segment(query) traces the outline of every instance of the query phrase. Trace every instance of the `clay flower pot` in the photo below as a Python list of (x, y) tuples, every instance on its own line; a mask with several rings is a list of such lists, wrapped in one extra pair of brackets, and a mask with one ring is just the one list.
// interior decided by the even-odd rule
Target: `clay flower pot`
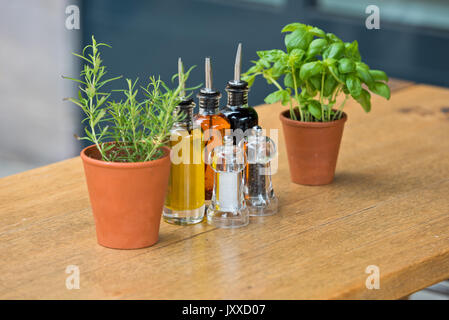
[(348, 116), (344, 113), (342, 118), (338, 120), (329, 122), (302, 122), (290, 119), (290, 114), (288, 109), (280, 114), (280, 119), (282, 123), (285, 139), (288, 159), (291, 177), (292, 182), (304, 185), (323, 185), (331, 183), (333, 181), (338, 155), (341, 140), (345, 123)]
[(162, 158), (153, 161), (129, 163), (111, 162), (102, 161), (95, 145), (88, 147), (81, 151), (81, 156), (83, 163), (90, 199), (96, 227), (97, 240), (100, 245), (111, 248), (122, 249), (136, 249), (151, 246), (157, 242), (162, 211), (169, 180), (170, 164), (170, 149), (163, 147), (164, 154)]

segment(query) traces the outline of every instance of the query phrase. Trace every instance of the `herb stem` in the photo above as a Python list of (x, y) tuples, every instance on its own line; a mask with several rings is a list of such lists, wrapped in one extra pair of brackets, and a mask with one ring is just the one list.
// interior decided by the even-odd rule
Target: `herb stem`
[[(346, 102), (347, 101), (349, 96), (347, 95), (345, 95), (345, 98), (341, 105), (339, 106), (338, 110), (335, 114), (332, 120), (337, 120), (341, 118), (342, 111)], [(337, 116), (338, 114), (338, 118)]]
[(299, 102), (299, 97), (297, 88), (297, 84), (295, 72), (294, 66), (292, 66), (292, 75), (294, 83), (295, 98), (297, 103), (298, 103), (298, 107), (300, 115), (301, 122), (302, 121), (304, 121), (304, 118), (301, 106)]
[(268, 75), (265, 75), (265, 77), (273, 83), (279, 90), (283, 90), (283, 89), (280, 85), (275, 79)]
[(325, 74), (324, 69), (322, 73), (321, 85), (320, 96), (321, 114), (322, 121), (324, 122), (324, 109), (323, 100), (324, 84)]

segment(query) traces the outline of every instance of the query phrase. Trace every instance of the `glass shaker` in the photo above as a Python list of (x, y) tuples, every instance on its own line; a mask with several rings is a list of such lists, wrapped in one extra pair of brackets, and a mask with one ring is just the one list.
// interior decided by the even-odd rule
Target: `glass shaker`
[(207, 210), (207, 220), (209, 224), (223, 228), (234, 228), (246, 226), (249, 222), (249, 213), (245, 202), (243, 188), (243, 173), (246, 163), (246, 158), (244, 150), (238, 146), (234, 145), (232, 136), (224, 136), (223, 145), (215, 147), (210, 154), (211, 166), (214, 171), (214, 185), (211, 202)]
[(249, 135), (245, 139), (241, 141), (239, 145), (245, 149), (247, 157), (247, 164), (244, 179), (244, 191), (246, 203), (249, 210), (250, 216), (263, 216), (272, 215), (277, 212), (278, 204), (278, 200), (274, 192), (271, 176), (271, 161), (275, 156), (277, 151), (276, 146), (273, 140), (263, 134), (263, 129), (259, 126), (254, 126), (251, 130)]

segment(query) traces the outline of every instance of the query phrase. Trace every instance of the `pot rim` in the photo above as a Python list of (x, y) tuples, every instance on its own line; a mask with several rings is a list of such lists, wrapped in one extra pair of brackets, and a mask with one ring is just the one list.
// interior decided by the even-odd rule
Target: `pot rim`
[(92, 165), (105, 168), (128, 169), (135, 169), (153, 167), (161, 165), (166, 159), (170, 157), (170, 148), (163, 146), (162, 148), (164, 153), (162, 157), (158, 159), (149, 161), (141, 162), (109, 162), (92, 158), (87, 155), (86, 151), (93, 148), (97, 148), (96, 147), (95, 143), (85, 148), (80, 152), (80, 156), (83, 161)]
[(279, 116), (280, 120), (286, 124), (292, 126), (297, 127), (318, 128), (334, 127), (334, 126), (338, 125), (347, 121), (347, 115), (344, 111), (343, 113), (343, 117), (340, 119), (327, 122), (306, 122), (295, 120), (293, 120), (288, 117), (290, 110), (288, 109), (283, 111), (282, 111)]

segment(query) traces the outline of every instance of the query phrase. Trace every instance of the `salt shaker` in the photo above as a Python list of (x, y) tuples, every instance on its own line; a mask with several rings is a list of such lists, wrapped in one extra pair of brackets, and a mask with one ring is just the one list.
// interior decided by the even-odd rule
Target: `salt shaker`
[(263, 216), (272, 215), (277, 212), (278, 204), (278, 200), (274, 193), (271, 176), (271, 161), (275, 156), (277, 151), (276, 146), (273, 140), (263, 134), (263, 129), (259, 126), (254, 126), (251, 130), (249, 135), (238, 144), (246, 150), (247, 162), (246, 171), (244, 177), (244, 191), (246, 203), (249, 210), (250, 216)]
[(211, 166), (214, 171), (214, 185), (211, 202), (207, 210), (207, 220), (209, 224), (223, 228), (234, 228), (246, 226), (249, 222), (249, 213), (245, 202), (243, 188), (243, 172), (246, 165), (246, 156), (243, 149), (233, 144), (233, 136), (225, 136), (223, 140), (223, 145), (215, 147), (210, 154)]

